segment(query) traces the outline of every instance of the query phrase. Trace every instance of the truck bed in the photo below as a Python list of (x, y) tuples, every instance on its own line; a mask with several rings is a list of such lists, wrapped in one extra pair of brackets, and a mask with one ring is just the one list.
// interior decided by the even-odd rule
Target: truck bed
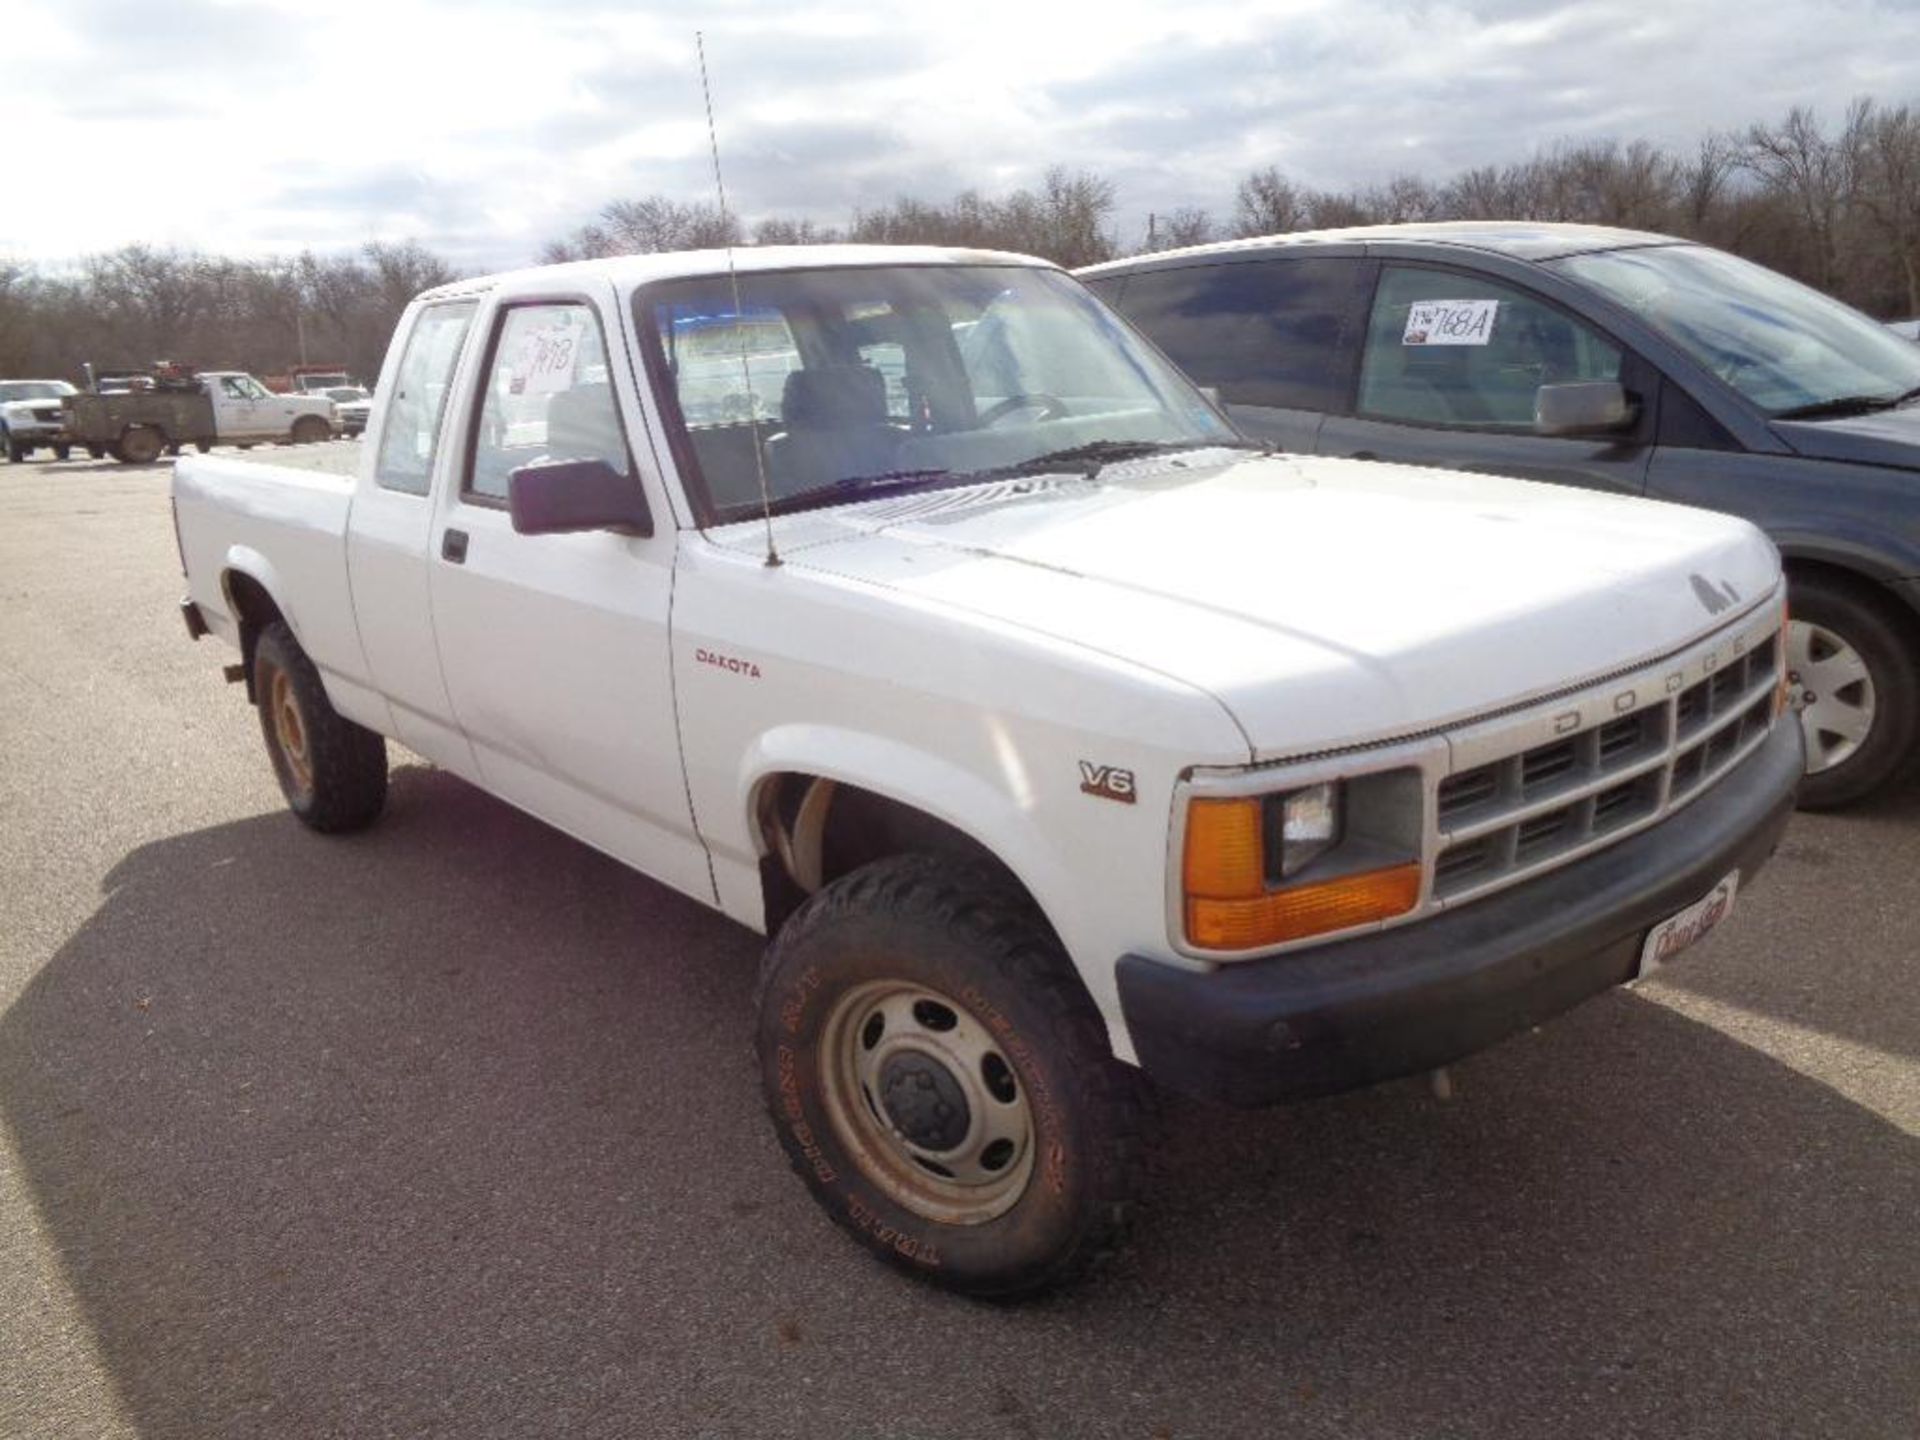
[(348, 583), (345, 537), (358, 444), (334, 444), (264, 449), (261, 461), (241, 454), (184, 455), (175, 464), (173, 491), (182, 557), (188, 578), (189, 595), (215, 634), (237, 641), (236, 595), (226, 581), (231, 570), (253, 577), (274, 597), (299, 641), (331, 684), (335, 678), (355, 686), (364, 682), (364, 670)]
[(343, 439), (313, 445), (260, 447), (263, 453), (257, 463), (267, 468), (296, 470), (306, 474), (316, 473), (341, 477), (350, 480), (357, 472), (362, 452), (361, 442), (357, 439)]

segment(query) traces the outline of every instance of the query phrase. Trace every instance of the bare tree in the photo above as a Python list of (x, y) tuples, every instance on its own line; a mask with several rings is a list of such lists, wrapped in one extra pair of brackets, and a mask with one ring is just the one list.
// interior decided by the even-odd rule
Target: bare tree
[(1790, 201), (1798, 209), (1811, 249), (1811, 266), (1818, 286), (1832, 289), (1841, 263), (1841, 229), (1846, 211), (1855, 199), (1862, 142), (1872, 118), (1872, 102), (1863, 100), (1854, 103), (1838, 137), (1828, 137), (1812, 110), (1796, 105), (1777, 127), (1755, 125), (1749, 130), (1741, 163), (1766, 186)]
[(1211, 213), (1200, 207), (1180, 207), (1163, 214), (1150, 214), (1147, 235), (1141, 253), (1163, 251), (1208, 243), (1216, 238), (1216, 227)]
[(1244, 238), (1299, 230), (1307, 225), (1307, 211), (1300, 192), (1275, 166), (1267, 166), (1250, 174), (1240, 182), (1236, 194), (1233, 230), (1236, 237)]
[(1906, 104), (1894, 110), (1875, 113), (1867, 121), (1862, 152), (1859, 197), (1870, 228), (1889, 257), (1904, 295), (1904, 314), (1920, 317), (1920, 117)]
[(753, 230), (753, 244), (758, 245), (807, 245), (836, 243), (842, 238), (840, 232), (829, 227), (818, 226), (812, 220), (803, 218), (797, 220), (778, 217), (770, 217), (757, 222)]
[(713, 248), (744, 243), (739, 222), (730, 215), (723, 217), (717, 207), (703, 202), (682, 203), (659, 193), (634, 200), (617, 200), (603, 208), (597, 221), (581, 227), (566, 239), (550, 242), (541, 254), (547, 264), (630, 254)]

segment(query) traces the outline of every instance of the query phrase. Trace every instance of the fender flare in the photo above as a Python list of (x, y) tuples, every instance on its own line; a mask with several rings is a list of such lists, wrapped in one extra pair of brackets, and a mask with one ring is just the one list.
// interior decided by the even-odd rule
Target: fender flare
[(230, 616), (237, 626), (242, 622), (230, 582), (235, 575), (243, 575), (261, 587), (268, 595), (298, 639), (301, 625), (283, 597), (287, 592), (277, 568), (267, 556), (250, 546), (235, 543), (229, 547), (221, 559), (220, 588)]
[(757, 854), (769, 852), (762, 819), (766, 783), (778, 775), (804, 774), (832, 784), (854, 786), (934, 818), (981, 846), (1014, 875), (1059, 934), (1065, 934), (1057, 912), (1069, 888), (1065, 869), (1015, 795), (945, 757), (886, 736), (835, 726), (793, 723), (761, 733), (742, 756), (736, 779), (735, 815), (744, 821)]

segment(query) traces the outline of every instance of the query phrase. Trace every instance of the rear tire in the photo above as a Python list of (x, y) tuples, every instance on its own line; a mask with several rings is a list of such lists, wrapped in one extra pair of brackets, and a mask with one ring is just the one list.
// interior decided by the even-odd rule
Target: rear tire
[(1789, 689), (1807, 740), (1808, 770), (1800, 788), (1799, 806), (1813, 810), (1834, 808), (1859, 801), (1885, 784), (1913, 755), (1920, 728), (1920, 666), (1913, 637), (1882, 600), (1861, 582), (1852, 583), (1815, 574), (1790, 580), (1788, 656)]
[(113, 450), (116, 459), (128, 464), (151, 464), (159, 458), (165, 447), (165, 439), (159, 431), (147, 426), (134, 426), (124, 432)]
[(10, 431), (0, 426), (0, 443), (3, 443), (6, 457), (9, 462), (15, 464), (24, 463), (29, 452), (12, 435)]
[(51, 446), (53, 454), (57, 461), (67, 461), (70, 457), (72, 448), (69, 444), (61, 443)]
[(326, 834), (361, 829), (377, 818), (384, 805), (388, 784), (387, 754), (382, 737), (337, 714), (328, 699), (315, 666), (283, 621), (274, 621), (263, 630), (253, 653), (253, 682), (263, 735), (275, 773), (293, 814), (311, 828)]
[(1009, 1298), (1064, 1284), (1118, 1243), (1139, 1183), (1144, 1081), (1112, 1057), (1102, 1021), (1056, 937), (1029, 901), (993, 870), (946, 858), (910, 855), (874, 862), (825, 887), (793, 916), (766, 953), (758, 1000), (757, 1048), (769, 1111), (791, 1164), (829, 1216), (874, 1254), (917, 1277), (962, 1293)]
[(107, 451), (106, 446), (90, 444), (85, 447), (90, 458), (97, 461), (106, 457)]

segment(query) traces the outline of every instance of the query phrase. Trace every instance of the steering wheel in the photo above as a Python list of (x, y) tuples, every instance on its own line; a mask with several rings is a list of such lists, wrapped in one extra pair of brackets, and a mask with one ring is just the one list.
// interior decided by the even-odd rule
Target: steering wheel
[(990, 407), (977, 418), (981, 427), (991, 427), (1007, 417), (1023, 410), (1037, 411), (1036, 420), (1063, 419), (1069, 412), (1067, 406), (1057, 397), (1041, 392), (1025, 392), (1006, 397)]

